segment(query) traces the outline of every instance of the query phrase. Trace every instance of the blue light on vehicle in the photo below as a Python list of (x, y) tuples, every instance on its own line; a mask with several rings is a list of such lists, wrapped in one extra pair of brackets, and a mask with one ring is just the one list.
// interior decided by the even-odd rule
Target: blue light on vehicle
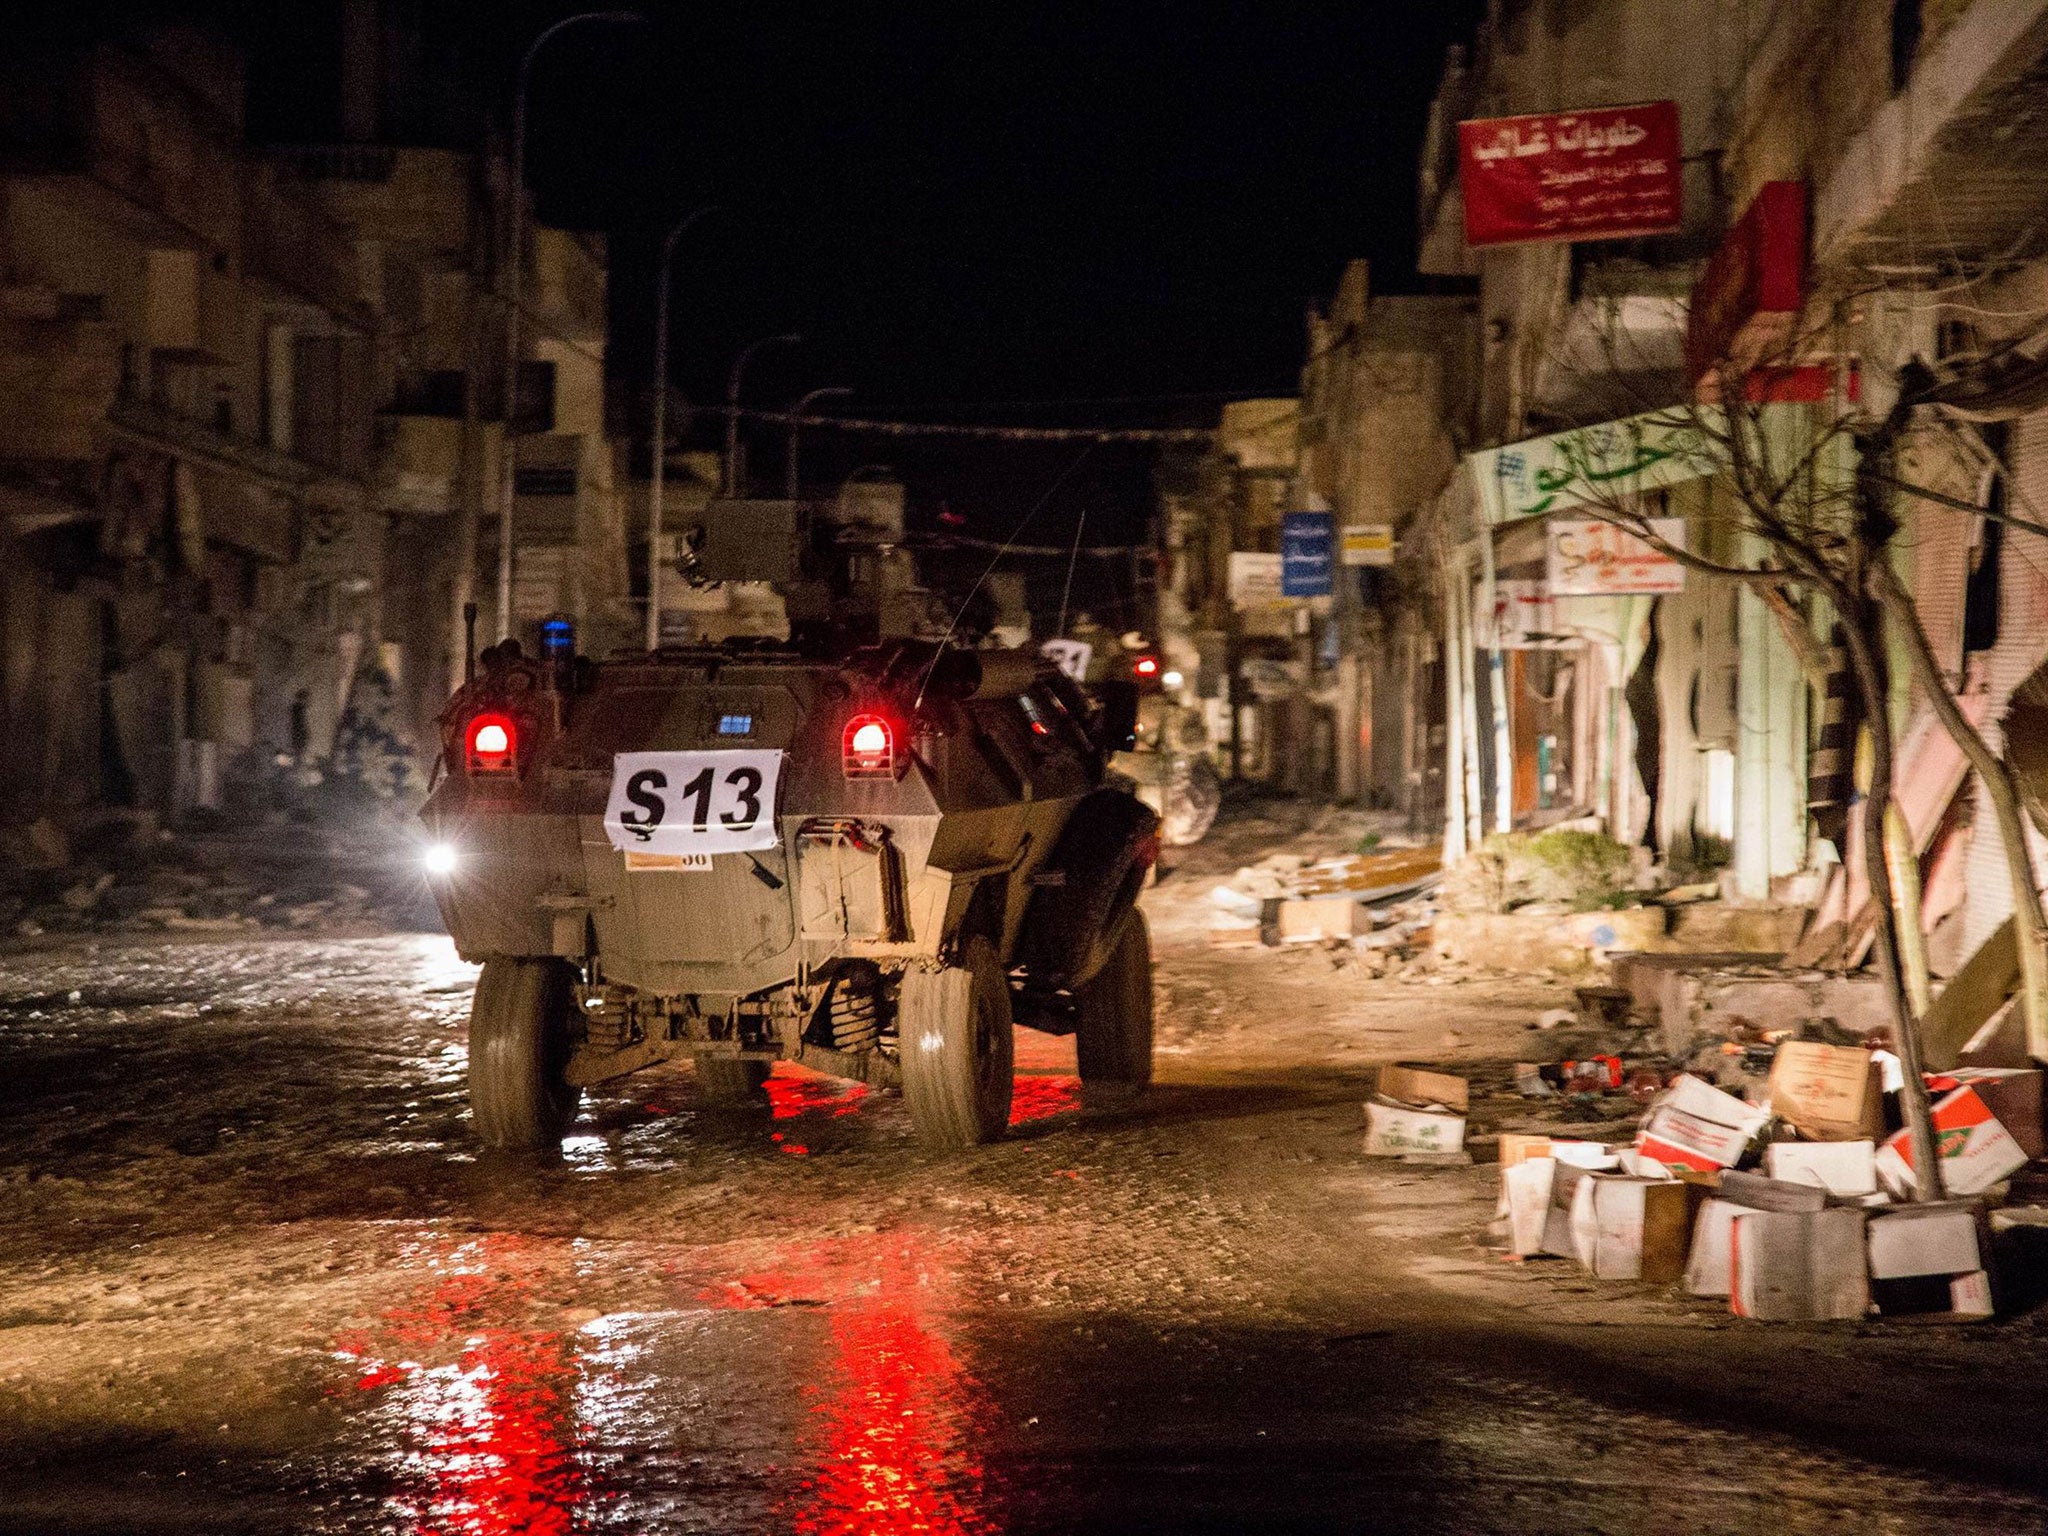
[(722, 736), (751, 736), (753, 729), (753, 718), (751, 714), (727, 713), (720, 716), (718, 726), (718, 734)]

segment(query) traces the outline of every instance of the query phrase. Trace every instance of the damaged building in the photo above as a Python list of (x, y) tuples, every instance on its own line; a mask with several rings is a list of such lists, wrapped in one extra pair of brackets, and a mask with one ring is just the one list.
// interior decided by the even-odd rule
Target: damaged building
[(220, 35), (179, 25), (11, 53), (0, 97), (0, 744), (22, 821), (124, 805), (167, 819), (201, 811), (246, 812), (337, 774), (380, 796), (405, 792), (462, 659), (464, 602), (491, 595), (506, 428), (517, 447), (513, 610), (520, 626), (567, 613), (604, 645), (635, 628), (613, 442), (604, 431), (606, 252), (601, 238), (519, 221), (525, 274), (517, 400), (504, 400), (503, 243), (511, 178), (477, 121), (425, 131), (394, 110), (388, 37), (359, 25), (342, 27), (344, 96), (325, 131), (280, 145), (251, 128), (247, 55)]

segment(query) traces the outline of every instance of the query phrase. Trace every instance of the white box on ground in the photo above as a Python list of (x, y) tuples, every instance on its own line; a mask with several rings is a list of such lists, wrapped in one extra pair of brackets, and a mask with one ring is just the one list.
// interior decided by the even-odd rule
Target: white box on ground
[(1685, 1277), (1686, 1289), (1695, 1296), (1725, 1298), (1731, 1294), (1732, 1223), (1737, 1216), (1755, 1213), (1753, 1209), (1726, 1200), (1710, 1198), (1703, 1203), (1696, 1217)]
[(1686, 1186), (1673, 1180), (1642, 1178), (1624, 1174), (1589, 1174), (1575, 1188), (1571, 1217), (1572, 1242), (1578, 1262), (1598, 1279), (1667, 1281), (1676, 1279), (1683, 1270), (1687, 1240), (1686, 1217), (1688, 1198)]
[[(1946, 1194), (1953, 1196), (1980, 1193), (2024, 1167), (2028, 1158), (2016, 1139), (1998, 1121), (1975, 1090), (1966, 1085), (1944, 1096), (1933, 1106), (1932, 1117)], [(1886, 1140), (1877, 1153), (1877, 1170), (1889, 1191), (1900, 1196), (1912, 1192), (1917, 1182), (1912, 1163), (1910, 1132), (1902, 1130)]]
[(1700, 1171), (1734, 1167), (1770, 1112), (1717, 1089), (1691, 1074), (1681, 1074), (1651, 1107), (1638, 1132), (1635, 1144), (1640, 1153), (1664, 1164), (1690, 1167)]
[(1367, 1125), (1366, 1154), (1376, 1156), (1400, 1156), (1413, 1153), (1450, 1153), (1463, 1150), (1466, 1122), (1462, 1115), (1419, 1109), (1374, 1099), (1365, 1103)]
[(1557, 1166), (1555, 1158), (1528, 1158), (1503, 1169), (1503, 1196), (1508, 1220), (1511, 1253), (1520, 1257), (1536, 1256), (1544, 1251), (1544, 1238)]
[[(1575, 1195), (1580, 1183), (1593, 1177), (1597, 1169), (1559, 1156), (1552, 1184), (1551, 1195), (1539, 1252), (1568, 1259), (1576, 1256), (1571, 1220)], [(1615, 1165), (1609, 1159), (1605, 1167), (1611, 1168)]]
[(1878, 1309), (1885, 1314), (1938, 1314), (1965, 1320), (1992, 1316), (1993, 1306), (1981, 1215), (1973, 1202), (1944, 1201), (1871, 1213), (1868, 1230), (1869, 1264)]
[(1766, 1148), (1764, 1167), (1769, 1178), (1816, 1186), (1839, 1198), (1854, 1199), (1877, 1192), (1876, 1147), (1872, 1141), (1777, 1142)]
[(1761, 1321), (1820, 1321), (1862, 1318), (1870, 1310), (1864, 1210), (1838, 1207), (1810, 1213), (1764, 1212), (1737, 1215), (1731, 1226), (1731, 1309), (1736, 1315)]

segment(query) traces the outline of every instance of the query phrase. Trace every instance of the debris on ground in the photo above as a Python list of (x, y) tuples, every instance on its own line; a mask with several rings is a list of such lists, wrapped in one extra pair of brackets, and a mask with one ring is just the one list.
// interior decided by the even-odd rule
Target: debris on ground
[(330, 825), (285, 821), (242, 828), (206, 825), (165, 828), (148, 812), (113, 810), (94, 813), (65, 830), (46, 818), (0, 832), (0, 934), (26, 940), (67, 934), (156, 932), (201, 935), (288, 929), (328, 932), (385, 928), (427, 916), (432, 909), (417, 873), (417, 835), (407, 826), (377, 817)]
[(1367, 1155), (1401, 1157), (1405, 1160), (1456, 1156), (1457, 1162), (1471, 1161), (1463, 1152), (1469, 1096), (1469, 1083), (1459, 1077), (1415, 1067), (1390, 1065), (1380, 1068), (1377, 1092), (1365, 1105), (1367, 1132), (1365, 1147)]
[(1384, 1065), (1366, 1111), (1369, 1155), (1396, 1156), (1468, 1142), (1468, 1117), (1482, 1117), (1474, 1145), (1495, 1150), (1500, 1166), (1496, 1229), (1515, 1262), (1562, 1258), (1593, 1279), (1667, 1286), (1755, 1321), (1826, 1321), (1890, 1315), (1959, 1322), (1993, 1316), (1996, 1297), (2034, 1295), (2039, 1276), (1999, 1289), (2000, 1256), (2018, 1272), (2037, 1263), (2042, 1250), (2011, 1238), (2048, 1224), (2048, 1211), (2035, 1204), (2048, 1178), (2028, 1184), (2029, 1164), (2043, 1155), (2044, 1073), (2036, 1068), (1967, 1066), (1928, 1075), (1947, 1199), (1917, 1204), (1899, 1062), (1880, 1037), (1857, 1040), (1830, 1018), (1807, 1018), (1794, 1029), (1760, 1029), (1744, 1020), (1724, 1021), (1730, 1037), (1689, 1039), (1683, 1053), (1664, 1055), (1662, 1037), (1609, 987), (1580, 988), (1577, 1011), (1553, 1010), (1537, 1021), (1548, 1060), (1523, 1061), (1467, 1079), (1415, 1064)]
[(1432, 893), (1440, 873), (1441, 857), (1435, 848), (1403, 848), (1314, 858), (1291, 852), (1272, 853), (1209, 890), (1209, 943), (1218, 948), (1325, 948), (1339, 964), (1353, 964), (1370, 977), (1398, 970), (1425, 974), (1434, 961), (1425, 955), (1435, 914)]

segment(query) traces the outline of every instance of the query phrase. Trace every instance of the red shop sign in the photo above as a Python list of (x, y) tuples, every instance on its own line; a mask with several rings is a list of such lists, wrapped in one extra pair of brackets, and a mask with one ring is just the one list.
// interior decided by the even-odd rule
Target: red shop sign
[(1733, 353), (1746, 351), (1740, 344), (1746, 335), (1758, 334), (1752, 323), (1762, 316), (1796, 314), (1803, 302), (1806, 276), (1807, 198), (1803, 181), (1783, 180), (1766, 183), (1712, 255), (1690, 296), (1686, 349), (1689, 376), (1696, 379)]
[(1466, 243), (1474, 247), (1520, 242), (1575, 241), (1654, 235), (1679, 229), (1682, 221), (1681, 140), (1676, 102), (1662, 101), (1625, 106), (1467, 121), (1458, 125)]

